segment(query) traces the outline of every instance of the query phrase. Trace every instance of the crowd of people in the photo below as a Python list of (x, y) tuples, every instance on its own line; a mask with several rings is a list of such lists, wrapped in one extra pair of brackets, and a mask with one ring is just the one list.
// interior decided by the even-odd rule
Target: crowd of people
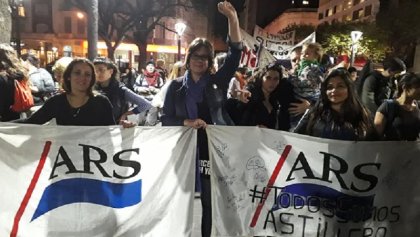
[[(25, 55), (21, 60), (11, 46), (0, 43), (0, 120), (22, 123), (44, 124), (55, 118), (57, 125), (97, 126), (119, 124), (126, 128), (142, 125), (186, 126), (198, 129), (197, 166), (208, 166), (209, 160), (207, 137), (205, 129), (208, 124), (221, 125), (258, 126), (264, 128), (275, 129), (324, 138), (354, 141), (394, 140), (403, 141), (414, 141), (419, 139), (420, 127), (420, 75), (412, 72), (407, 72), (404, 62), (397, 58), (392, 58), (384, 62), (383, 70), (372, 70), (358, 79), (358, 71), (352, 67), (335, 68), (322, 63), (323, 49), (319, 43), (309, 43), (293, 49), (286, 64), (278, 62), (252, 70), (239, 66), (242, 48), (240, 29), (236, 11), (228, 1), (218, 3), (218, 11), (228, 18), (229, 34), (228, 40), (229, 50), (224, 55), (215, 57), (212, 44), (206, 38), (197, 38), (191, 42), (187, 51), (185, 62), (176, 62), (168, 73), (162, 60), (148, 62), (144, 70), (139, 73), (130, 68), (121, 72), (110, 58), (99, 57), (93, 60), (66, 57), (57, 61), (53, 68), (53, 76), (39, 66), (39, 60), (33, 55)], [(211, 226), (210, 173), (200, 173), (197, 167), (197, 189), (202, 191), (201, 197), (203, 208), (202, 230), (203, 236), (210, 236)], [(28, 82), (35, 100), (35, 108), (24, 114), (12, 110), (15, 79)], [(128, 119), (131, 115), (144, 115), (144, 122), (133, 122)]]

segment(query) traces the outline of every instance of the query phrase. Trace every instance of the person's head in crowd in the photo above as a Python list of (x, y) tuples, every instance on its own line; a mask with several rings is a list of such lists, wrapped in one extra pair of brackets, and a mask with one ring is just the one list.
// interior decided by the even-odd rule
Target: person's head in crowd
[(280, 83), (281, 78), (282, 80), (283, 73), (282, 69), (280, 65), (275, 63), (272, 63), (255, 73), (254, 77), (253, 75), (254, 81), (253, 79), (255, 88), (256, 87), (260, 87), (262, 89), (263, 93), (269, 95), (275, 91), (278, 87)]
[(358, 74), (357, 69), (355, 67), (351, 66), (347, 69), (348, 73), (349, 71), (350, 77), (353, 82), (357, 80)]
[(0, 72), (6, 74), (7, 76), (14, 77), (22, 77), (27, 79), (27, 74), (28, 72), (27, 68), (23, 65), (16, 52), (9, 44), (3, 43), (1, 44), (0, 45)]
[(146, 71), (147, 73), (151, 73), (155, 72), (155, 65), (153, 61), (150, 61), (146, 63)]
[(69, 57), (63, 57), (57, 60), (52, 68), (53, 76), (54, 74), (54, 79), (58, 82), (61, 87), (62, 85), (63, 74), (66, 68), (71, 62), (73, 59)]
[(197, 78), (197, 79), (206, 73), (211, 73), (213, 68), (214, 62), (214, 54), (213, 47), (211, 43), (208, 39), (204, 38), (195, 38), (190, 44), (188, 48), (187, 53), (185, 64), (187, 69), (193, 76), (193, 78)]
[(216, 71), (221, 67), (222, 67), (224, 63), (227, 56), (227, 53), (223, 52), (219, 53), (217, 53), (214, 60), (214, 70)]
[(104, 57), (98, 57), (93, 60), (93, 63), (95, 67), (96, 77), (96, 81), (99, 85), (104, 86), (108, 86), (111, 80), (118, 80), (118, 76), (119, 72), (116, 65), (113, 61), (108, 58)]
[(392, 57), (394, 58), (389, 58), (384, 60), (383, 65), (384, 70), (383, 74), (387, 74), (384, 76), (393, 77), (398, 74), (402, 73), (406, 71), (406, 66), (404, 62), (400, 59), (396, 57)]
[(165, 61), (162, 59), (157, 59), (156, 62), (156, 68), (158, 68), (163, 69), (165, 65)]
[(63, 77), (64, 82), (63, 87), (66, 93), (70, 94), (74, 93), (81, 94), (85, 93), (86, 95), (93, 96), (93, 87), (96, 81), (95, 67), (91, 61), (85, 58), (75, 58), (67, 67), (64, 72)]
[(318, 43), (308, 43), (303, 45), (302, 50), (301, 56), (301, 60), (311, 61), (312, 62), (317, 61), (315, 62), (320, 62), (323, 54), (323, 50), (321, 45)]
[(420, 75), (415, 73), (409, 72), (411, 73), (405, 73), (401, 78), (398, 83), (398, 92), (397, 96), (399, 97), (403, 96), (408, 100), (420, 100)]
[(25, 53), (27, 54), (23, 54), (21, 57), (24, 62), (26, 62), (28, 67), (34, 67), (39, 68), (40, 64), (40, 62), (39, 58), (35, 55), (30, 53)]
[(184, 63), (180, 61), (178, 61), (173, 64), (173, 65), (169, 75), (167, 79), (170, 80), (172, 80), (182, 76), (185, 74), (185, 70)]
[(298, 66), (301, 59), (302, 50), (302, 46), (298, 46), (298, 47), (293, 48), (291, 52), (289, 57), (290, 57), (291, 68), (290, 72), (292, 72), (293, 74), (294, 71)]

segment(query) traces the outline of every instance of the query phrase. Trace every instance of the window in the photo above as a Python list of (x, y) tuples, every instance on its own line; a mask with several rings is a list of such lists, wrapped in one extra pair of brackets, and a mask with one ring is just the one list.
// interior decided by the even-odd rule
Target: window
[(80, 34), (85, 34), (85, 23), (83, 19), (78, 19), (77, 24), (77, 33)]
[(64, 20), (64, 33), (72, 33), (72, 26), (71, 17), (65, 17)]
[(318, 19), (320, 20), (323, 19), (323, 13), (319, 13)]
[(372, 13), (372, 5), (369, 5), (365, 7), (365, 16), (370, 16)]
[(352, 20), (356, 20), (361, 18), (362, 16), (363, 18), (363, 8), (359, 9), (353, 12), (352, 19)]
[(354, 0), (353, 2), (353, 6), (355, 6), (361, 2), (361, 0)]
[(343, 7), (342, 3), (341, 5), (340, 3), (337, 7), (337, 13), (342, 11)]

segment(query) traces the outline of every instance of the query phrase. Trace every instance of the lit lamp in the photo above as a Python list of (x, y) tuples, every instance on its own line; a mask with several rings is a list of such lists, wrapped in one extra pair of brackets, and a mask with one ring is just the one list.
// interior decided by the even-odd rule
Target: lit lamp
[(182, 60), (181, 59), (181, 37), (184, 32), (186, 28), (186, 24), (182, 22), (179, 22), (175, 24), (175, 31), (177, 32), (178, 38), (178, 61)]
[(355, 59), (355, 55), (357, 51), (357, 43), (358, 43), (360, 39), (363, 34), (363, 32), (359, 31), (351, 31), (351, 38), (352, 42), (351, 49), (351, 64), (349, 65), (353, 66), (354, 64)]
[(23, 5), (22, 0), (12, 0), (14, 1), (10, 1), (10, 6), (12, 10), (12, 16), (14, 20), (15, 41), (16, 51), (19, 57), (21, 54), (21, 41), (20, 22), (20, 18), (24, 18), (25, 16), (25, 9)]

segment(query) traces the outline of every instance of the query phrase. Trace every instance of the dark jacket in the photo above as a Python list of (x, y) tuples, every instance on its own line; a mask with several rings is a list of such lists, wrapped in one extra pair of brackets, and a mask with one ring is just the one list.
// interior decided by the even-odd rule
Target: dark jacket
[[(225, 104), (227, 97), (227, 90), (229, 82), (237, 68), (240, 60), (241, 52), (241, 47), (239, 46), (231, 45), (224, 65), (213, 75), (204, 75), (210, 77), (204, 89), (202, 102), (198, 103), (197, 106), (198, 118), (204, 120), (207, 124), (226, 125), (234, 125), (225, 108)], [(168, 88), (165, 98), (161, 120), (163, 126), (183, 126), (183, 121), (190, 118), (188, 114), (186, 105), (187, 85), (185, 76), (172, 81)], [(204, 129), (199, 129), (197, 133), (197, 138), (198, 146), (197, 155), (200, 161), (199, 165), (200, 167), (199, 171), (204, 177), (209, 178), (209, 173), (205, 172), (209, 158), (207, 136)]]
[[(207, 124), (228, 125), (234, 125), (232, 121), (224, 107), (227, 97), (227, 89), (230, 80), (238, 66), (241, 54), (241, 50), (240, 47), (230, 47), (229, 52), (224, 65), (214, 74), (210, 76), (211, 78), (206, 86), (203, 98), (203, 102), (199, 106), (199, 111), (208, 110), (203, 113), (209, 115), (205, 117), (198, 117), (204, 120)], [(161, 118), (163, 126), (183, 126), (183, 120), (188, 119), (188, 115), (186, 107), (186, 91), (187, 89), (185, 81), (185, 77), (181, 77), (172, 81), (168, 89), (164, 102), (162, 118)]]
[(96, 89), (108, 98), (112, 105), (112, 110), (115, 121), (119, 121), (119, 119), (122, 115), (123, 114), (128, 111), (129, 107), (129, 105), (125, 98), (125, 90), (129, 90), (124, 85), (116, 80), (111, 80), (108, 86), (106, 87), (102, 87), (98, 84), (96, 85)]
[(362, 86), (361, 97), (361, 101), (369, 110), (374, 116), (378, 108), (386, 99), (390, 99), (393, 91), (393, 84), (391, 79), (383, 76), (380, 72), (374, 71), (363, 81), (359, 82), (364, 84)]
[(309, 118), (314, 111), (315, 110), (311, 109), (303, 116), (299, 123), (294, 130), (295, 133), (303, 134), (316, 137), (332, 139), (341, 140), (353, 141), (362, 140), (375, 140), (376, 136), (372, 126), (372, 130), (366, 131), (366, 135), (361, 140), (358, 136), (354, 128), (353, 127), (345, 126), (343, 122), (337, 121), (339, 122), (334, 121), (332, 114), (334, 112), (327, 108), (326, 114), (316, 119), (314, 124), (312, 128), (309, 132), (308, 129)]
[(281, 79), (279, 85), (276, 90), (271, 93), (269, 100), (273, 110), (269, 114), (263, 103), (265, 98), (261, 86), (256, 86), (252, 85), (248, 88), (252, 95), (248, 103), (243, 103), (235, 99), (230, 99), (228, 105), (228, 111), (236, 125), (247, 126), (265, 125), (267, 128), (288, 131), (290, 127), (290, 116), (288, 111), (290, 104), (294, 99), (292, 85), (285, 79)]

